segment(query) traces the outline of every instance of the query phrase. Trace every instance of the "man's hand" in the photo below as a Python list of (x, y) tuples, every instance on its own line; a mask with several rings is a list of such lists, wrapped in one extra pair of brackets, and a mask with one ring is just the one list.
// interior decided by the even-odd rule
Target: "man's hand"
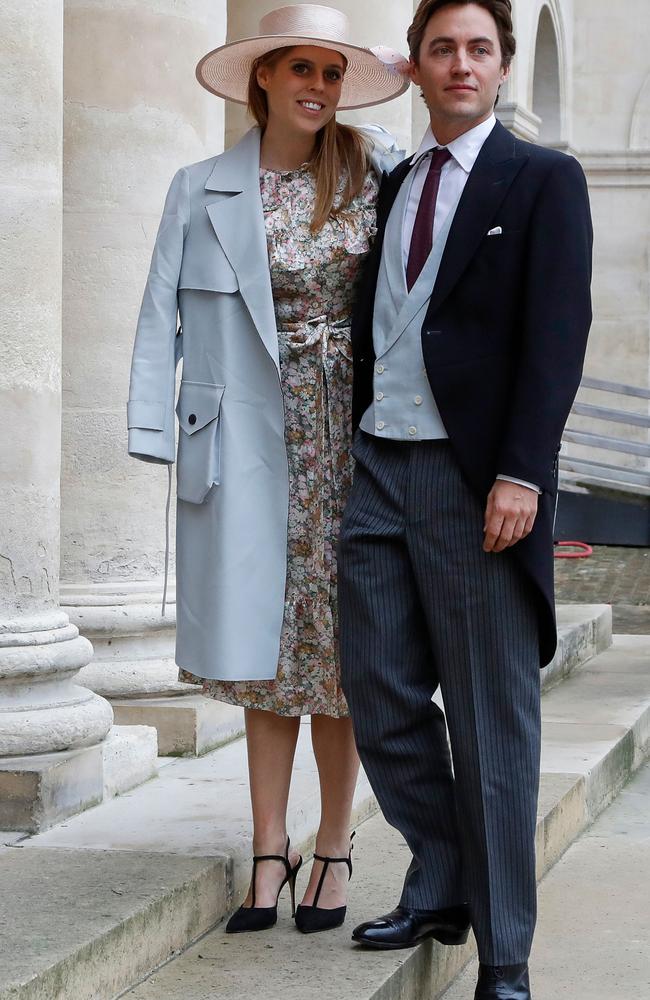
[(538, 506), (538, 494), (534, 490), (503, 480), (497, 480), (488, 497), (484, 522), (484, 541), (483, 548), (485, 552), (500, 552), (513, 545), (528, 535), (533, 528)]

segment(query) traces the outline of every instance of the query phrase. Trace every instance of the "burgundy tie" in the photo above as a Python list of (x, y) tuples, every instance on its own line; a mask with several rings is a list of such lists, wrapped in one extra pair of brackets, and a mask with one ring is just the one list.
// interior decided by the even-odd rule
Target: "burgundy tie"
[(430, 165), (420, 199), (410, 245), (406, 274), (407, 287), (410, 292), (421, 272), (432, 249), (434, 220), (437, 197), (439, 188), (442, 168), (452, 155), (447, 148), (435, 148), (432, 153)]

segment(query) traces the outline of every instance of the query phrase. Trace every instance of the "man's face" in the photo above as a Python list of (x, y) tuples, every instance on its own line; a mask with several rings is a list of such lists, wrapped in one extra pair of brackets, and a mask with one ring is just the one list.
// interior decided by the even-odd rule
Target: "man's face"
[(502, 68), (502, 54), (495, 20), (485, 8), (473, 3), (461, 5), (451, 4), (438, 10), (428, 22), (421, 44), (418, 63), (411, 61), (411, 73), (414, 83), (421, 88), (435, 130), (436, 121), (443, 129), (458, 129), (463, 132), (485, 120), (492, 113), (499, 87), (508, 76), (508, 69)]

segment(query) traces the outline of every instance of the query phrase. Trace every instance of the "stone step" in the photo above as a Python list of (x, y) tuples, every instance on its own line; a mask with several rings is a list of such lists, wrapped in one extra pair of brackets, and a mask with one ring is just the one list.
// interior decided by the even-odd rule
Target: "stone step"
[(156, 776), (158, 768), (157, 731), (150, 726), (112, 726), (102, 743), (88, 747), (52, 754), (5, 758), (0, 763), (0, 827), (25, 834), (46, 830), (70, 817), (123, 793)]
[[(124, 995), (131, 1000), (206, 1000), (217, 995), (222, 1000), (261, 996), (300, 1000), (314, 996), (327, 1000), (433, 1000), (443, 992), (475, 952), (471, 941), (463, 948), (445, 948), (432, 941), (412, 951), (366, 952), (350, 944), (350, 931), (356, 922), (391, 909), (398, 899), (409, 854), (399, 835), (378, 815), (363, 826), (358, 835), (349, 913), (345, 926), (327, 934), (304, 936), (297, 933), (289, 916), (288, 899), (283, 898), (279, 926), (268, 933), (228, 937), (220, 926), (189, 950)], [(543, 766), (537, 839), (539, 876), (549, 869), (614, 796), (647, 755), (650, 732), (650, 637), (616, 637), (612, 650), (598, 656), (543, 699)], [(457, 996), (473, 996), (473, 989)]]
[(542, 688), (546, 690), (566, 677), (579, 666), (610, 647), (612, 642), (612, 608), (608, 605), (557, 605), (557, 618), (558, 644), (554, 659), (542, 672)]
[[(566, 996), (578, 1000), (626, 1000), (650, 995), (650, 908), (648, 904), (648, 886), (650, 882), (650, 764), (646, 764), (590, 829), (575, 842), (540, 886), (538, 927), (531, 959), (531, 985), (535, 1000), (556, 1000)], [(473, 961), (444, 995), (444, 1000), (465, 1000), (472, 997), (476, 978), (476, 966)]]
[(114, 725), (101, 746), (103, 757), (103, 796), (106, 800), (129, 791), (156, 776), (158, 772), (158, 740), (155, 728), (143, 725)]
[(241, 708), (216, 701), (197, 693), (172, 695), (173, 696), (112, 699), (111, 703), (116, 723), (123, 726), (143, 725), (154, 727), (158, 734), (159, 754), (166, 756), (200, 756), (240, 737), (244, 730), (244, 714)]
[[(208, 931), (244, 897), (250, 874), (250, 814), (245, 741), (239, 740), (197, 759), (185, 758), (164, 761), (157, 779), (73, 818), (47, 832), (18, 842), (13, 835), (0, 850), (0, 1000), (108, 1000)], [(320, 811), (317, 774), (310, 743), (310, 726), (306, 720), (301, 726), (290, 797), (291, 839), (306, 856), (312, 849)], [(359, 825), (376, 811), (376, 803), (365, 776), (361, 776), (354, 799), (354, 822)]]
[[(241, 900), (249, 879), (251, 846), (245, 744), (238, 740), (198, 759), (175, 759), (161, 767), (158, 779), (71, 819), (54, 829), (0, 852), (0, 918), (4, 900), (11, 913), (1, 951), (7, 958), (0, 968), (0, 1000), (106, 1000), (138, 980), (215, 925)], [(302, 724), (289, 809), (293, 842), (306, 854), (311, 850), (319, 814), (318, 781), (309, 741), (309, 724)], [(572, 608), (561, 623), (561, 653), (547, 681), (552, 682), (609, 642), (610, 608)], [(25, 923), (16, 922), (10, 888), (20, 882), (22, 872), (27, 886), (35, 870), (40, 873), (38, 899), (21, 907)], [(377, 806), (363, 775), (355, 796), (355, 821), (357, 825), (373, 814)], [(100, 920), (90, 922), (78, 899), (92, 899)], [(134, 871), (133, 879), (115, 884), (110, 873), (117, 873)], [(53, 912), (66, 923), (66, 934), (57, 935)], [(48, 942), (48, 948), (30, 950), (29, 942)], [(139, 942), (137, 948), (124, 946), (130, 935)], [(66, 866), (75, 870), (68, 885), (65, 880)], [(551, 819), (545, 836), (553, 844)], [(391, 904), (395, 894), (389, 893), (382, 905)], [(382, 857), (379, 846), (369, 857)], [(189, 867), (177, 866), (178, 859), (186, 860)]]

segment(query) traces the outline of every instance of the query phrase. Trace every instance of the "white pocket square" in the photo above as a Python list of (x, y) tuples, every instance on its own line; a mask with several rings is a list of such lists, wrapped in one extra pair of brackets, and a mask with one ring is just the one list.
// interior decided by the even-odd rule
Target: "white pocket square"
[(487, 236), (491, 236), (502, 235), (503, 231), (502, 226), (498, 226), (488, 231)]

